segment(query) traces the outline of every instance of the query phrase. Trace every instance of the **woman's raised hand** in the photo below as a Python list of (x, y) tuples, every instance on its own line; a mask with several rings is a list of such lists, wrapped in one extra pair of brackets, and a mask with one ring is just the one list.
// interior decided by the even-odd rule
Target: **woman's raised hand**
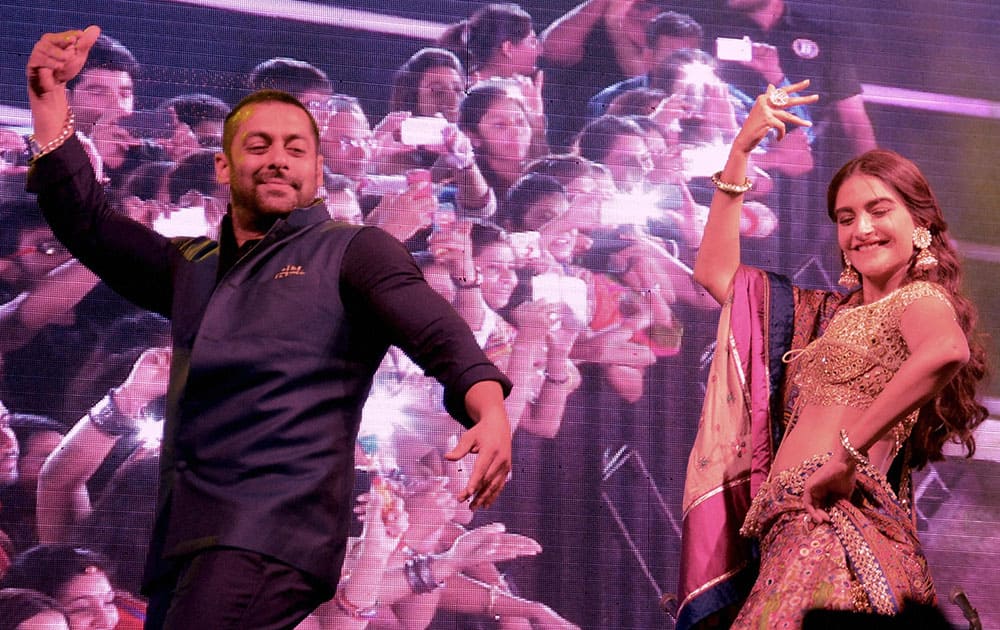
[(780, 141), (785, 135), (789, 124), (809, 127), (812, 123), (788, 111), (791, 107), (815, 103), (819, 99), (819, 95), (796, 96), (792, 95), (808, 87), (810, 81), (807, 79), (780, 89), (769, 84), (766, 92), (758, 97), (735, 139), (733, 148), (748, 154), (774, 129)]

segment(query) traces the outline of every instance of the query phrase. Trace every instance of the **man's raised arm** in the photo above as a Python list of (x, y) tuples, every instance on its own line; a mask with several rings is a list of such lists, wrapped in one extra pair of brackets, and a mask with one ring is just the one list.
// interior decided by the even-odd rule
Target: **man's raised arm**
[(81, 71), (92, 47), (100, 34), (100, 27), (90, 26), (83, 30), (73, 30), (56, 33), (46, 33), (36, 43), (29, 57), (26, 69), (29, 99), (33, 121), (35, 141), (43, 148), (58, 139), (63, 132), (69, 110), (65, 84)]

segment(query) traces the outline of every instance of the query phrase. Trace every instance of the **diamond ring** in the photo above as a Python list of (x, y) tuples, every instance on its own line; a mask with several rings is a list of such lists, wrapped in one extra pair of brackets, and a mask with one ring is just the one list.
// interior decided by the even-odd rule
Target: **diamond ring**
[(788, 104), (789, 100), (789, 96), (787, 92), (782, 89), (774, 89), (768, 96), (768, 100), (771, 105), (775, 107), (782, 107)]

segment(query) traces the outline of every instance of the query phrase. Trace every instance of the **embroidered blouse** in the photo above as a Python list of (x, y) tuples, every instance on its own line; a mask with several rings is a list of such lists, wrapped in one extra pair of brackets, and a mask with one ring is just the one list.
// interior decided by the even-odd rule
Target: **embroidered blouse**
[[(799, 389), (792, 421), (796, 420), (801, 409), (808, 405), (832, 406), (837, 405), (863, 409), (872, 403), (909, 355), (909, 350), (900, 330), (900, 321), (905, 309), (918, 299), (934, 296), (954, 308), (941, 286), (927, 281), (916, 281), (899, 288), (880, 299), (870, 303), (842, 309), (834, 316), (825, 333), (800, 351), (787, 353), (783, 360), (791, 364), (791, 382)], [(908, 436), (920, 411), (915, 409), (892, 432), (896, 444), (893, 457)]]

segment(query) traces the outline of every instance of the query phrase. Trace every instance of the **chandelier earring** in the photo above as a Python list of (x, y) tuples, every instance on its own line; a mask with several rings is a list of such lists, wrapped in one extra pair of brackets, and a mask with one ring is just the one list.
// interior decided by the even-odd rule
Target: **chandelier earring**
[(919, 271), (926, 272), (938, 265), (938, 260), (929, 250), (932, 240), (932, 234), (927, 227), (919, 226), (914, 228), (912, 239), (914, 247), (918, 250), (915, 258), (914, 268)]
[(854, 288), (860, 284), (860, 278), (857, 272), (853, 267), (848, 259), (846, 252), (844, 252), (843, 255), (844, 267), (838, 281), (839, 285), (847, 289)]

